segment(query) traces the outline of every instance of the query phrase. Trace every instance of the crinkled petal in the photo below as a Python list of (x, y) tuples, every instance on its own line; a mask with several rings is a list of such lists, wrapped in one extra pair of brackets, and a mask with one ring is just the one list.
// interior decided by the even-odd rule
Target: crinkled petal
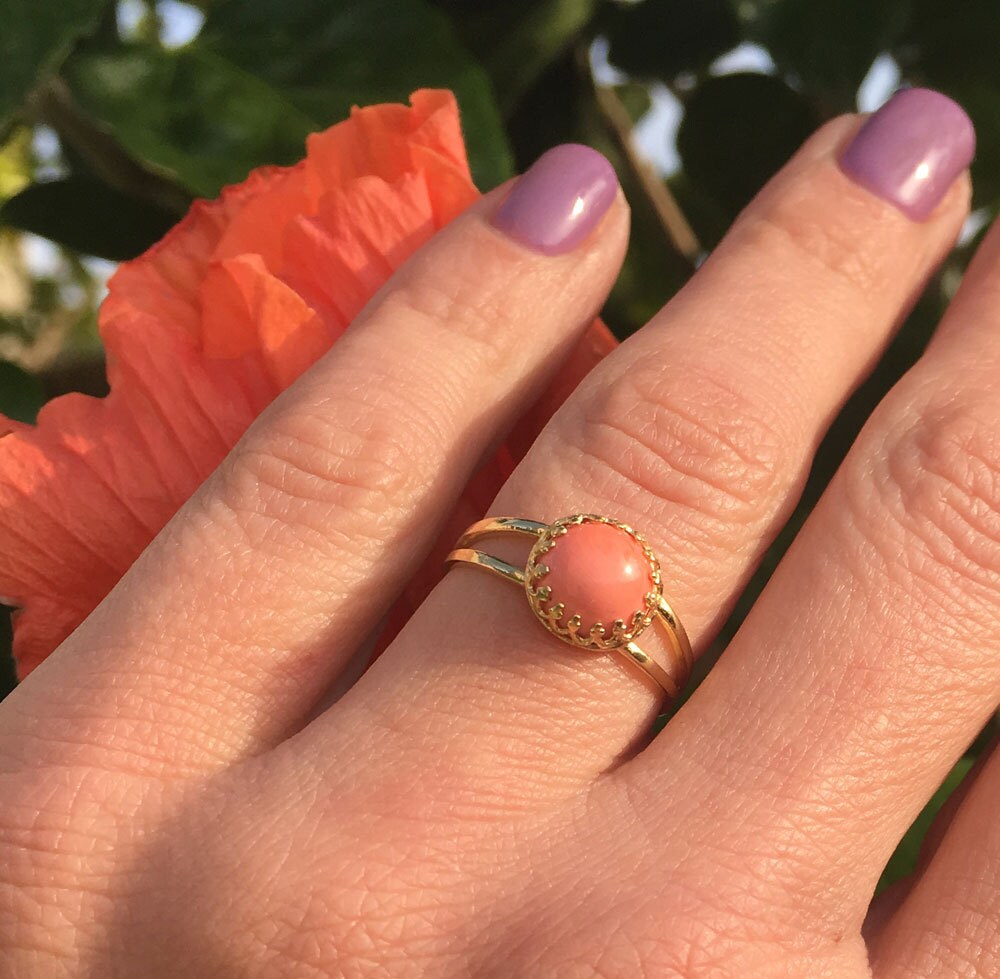
[(405, 260), (443, 225), (434, 216), (425, 179), (421, 174), (410, 174), (391, 185), (377, 177), (359, 178), (346, 188), (334, 190), (324, 195), (314, 216), (297, 218), (286, 230), (287, 265), (283, 277), (303, 295), (310, 298), (315, 308), (326, 311), (329, 318), (346, 326)]
[(122, 264), (109, 282), (109, 295), (101, 311), (101, 326), (122, 306), (150, 315), (198, 339), (201, 330), (200, 289), (205, 267), (212, 257), (230, 221), (251, 199), (266, 192), (274, 182), (281, 179), (284, 171), (278, 167), (253, 173), (244, 184), (225, 189), (219, 199), (212, 201), (196, 201), (187, 214), (168, 234), (139, 258)]
[(327, 187), (345, 186), (352, 180), (365, 176), (377, 176), (391, 183), (407, 173), (426, 170), (432, 183), (448, 170), (463, 178), (466, 187), (472, 186), (455, 97), (451, 92), (439, 90), (420, 90), (412, 94), (410, 107), (392, 104), (352, 109), (350, 127), (338, 126), (310, 136), (307, 143), (309, 167), (318, 173)]
[(0, 535), (6, 544), (0, 566), (0, 596), (24, 609), (17, 618), (13, 645), (22, 675), (48, 653), (98, 604), (154, 536), (213, 469), (277, 391), (253, 357), (230, 362), (204, 360), (188, 337), (160, 328), (154, 320), (126, 336), (116, 348), (123, 355), (115, 365), (119, 383), (107, 399), (71, 395), (54, 400), (42, 410), (36, 427), (0, 439)]
[(249, 253), (259, 255), (266, 268), (276, 273), (285, 266), (284, 237), (279, 231), (300, 215), (313, 213), (325, 189), (313, 170), (304, 162), (284, 170), (272, 170), (264, 193), (250, 197), (232, 217), (213, 250), (212, 260), (221, 261)]
[(287, 387), (327, 350), (333, 342), (334, 332), (305, 300), (288, 285), (267, 271), (261, 256), (247, 253), (209, 266), (203, 286), (203, 319), (213, 327), (205, 329), (204, 353), (211, 360), (258, 354), (279, 389)]

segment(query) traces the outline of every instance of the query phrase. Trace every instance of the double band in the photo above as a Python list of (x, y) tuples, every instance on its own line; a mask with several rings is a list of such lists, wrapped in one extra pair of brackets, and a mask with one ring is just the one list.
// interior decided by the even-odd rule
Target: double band
[[(523, 588), (532, 611), (549, 632), (577, 649), (613, 651), (643, 670), (668, 697), (677, 697), (689, 677), (694, 657), (685, 629), (663, 594), (660, 563), (644, 538), (628, 526), (610, 518), (591, 514), (578, 514), (547, 524), (514, 517), (494, 517), (479, 521), (466, 530), (446, 559), (448, 564), (461, 563), (472, 564)], [(532, 538), (533, 544), (523, 569), (475, 547), (481, 541), (504, 534)], [(634, 642), (655, 621), (661, 624), (670, 648), (669, 662), (661, 665)]]

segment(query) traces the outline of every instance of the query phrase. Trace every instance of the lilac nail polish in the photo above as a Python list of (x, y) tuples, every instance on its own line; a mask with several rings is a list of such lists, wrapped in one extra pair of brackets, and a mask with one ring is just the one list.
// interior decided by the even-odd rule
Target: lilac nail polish
[(857, 182), (895, 206), (910, 218), (920, 221), (930, 215), (954, 181), (970, 165), (975, 149), (975, 132), (969, 117), (956, 102), (936, 91), (920, 88), (901, 90), (867, 120), (841, 158), (842, 169)]
[(521, 176), (496, 214), (493, 222), (496, 227), (531, 249), (550, 255), (565, 253), (577, 247), (593, 230), (615, 200), (618, 184), (614, 169), (604, 156), (589, 147), (576, 144), (563, 144), (546, 152)]

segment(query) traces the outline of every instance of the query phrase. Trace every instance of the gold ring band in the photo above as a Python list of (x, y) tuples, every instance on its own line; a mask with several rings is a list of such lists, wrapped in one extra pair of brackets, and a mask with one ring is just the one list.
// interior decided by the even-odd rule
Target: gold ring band
[[(462, 535), (446, 559), (447, 566), (462, 562), (485, 570), (524, 589), (533, 612), (549, 632), (578, 649), (611, 651), (638, 667), (670, 698), (677, 698), (689, 678), (693, 664), (692, 647), (682, 623), (663, 594), (659, 561), (643, 537), (630, 527), (610, 518), (592, 514), (577, 514), (548, 524), (514, 517), (490, 517), (472, 524)], [(608, 605), (596, 597), (580, 562), (591, 563), (587, 548), (618, 556), (624, 582), (610, 582), (615, 593), (632, 594), (632, 602), (624, 601), (610, 625), (596, 617), (597, 609)], [(532, 538), (533, 544), (523, 569), (475, 547), (481, 540), (510, 535)], [(666, 666), (659, 663), (638, 646), (635, 641), (654, 621), (659, 622), (668, 641), (671, 656)], [(570, 600), (561, 601), (563, 591)]]

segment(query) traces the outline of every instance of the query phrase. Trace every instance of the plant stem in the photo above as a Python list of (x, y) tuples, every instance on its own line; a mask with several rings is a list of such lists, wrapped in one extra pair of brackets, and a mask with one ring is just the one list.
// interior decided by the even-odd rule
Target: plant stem
[(111, 186), (128, 195), (146, 201), (178, 215), (185, 213), (191, 201), (187, 193), (167, 179), (148, 170), (130, 156), (113, 137), (99, 128), (76, 103), (67, 85), (61, 78), (53, 77), (34, 93), (30, 105), (33, 114), (39, 121), (51, 126), (62, 139), (78, 153), (97, 174)]
[(615, 141), (636, 181), (649, 201), (671, 245), (693, 267), (701, 257), (703, 249), (695, 233), (668, 187), (655, 171), (651, 164), (636, 147), (632, 135), (632, 121), (627, 110), (613, 88), (599, 85), (589, 71), (599, 111), (604, 122)]

